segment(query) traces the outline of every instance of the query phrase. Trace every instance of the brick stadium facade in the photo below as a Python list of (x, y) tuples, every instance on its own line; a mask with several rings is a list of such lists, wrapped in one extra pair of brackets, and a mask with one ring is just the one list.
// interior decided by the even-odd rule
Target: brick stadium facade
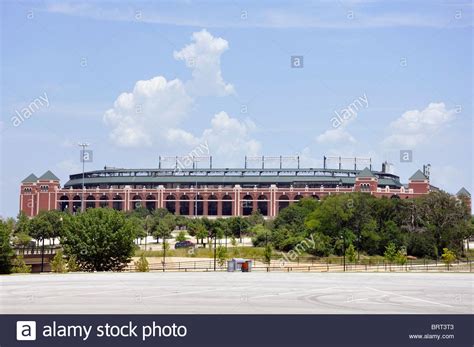
[[(304, 197), (310, 197), (318, 200), (328, 195), (355, 192), (364, 192), (380, 197), (407, 199), (424, 195), (437, 188), (432, 187), (427, 176), (419, 170), (409, 179), (408, 184), (400, 183), (399, 177), (383, 170), (379, 172), (369, 170), (321, 169), (186, 169), (179, 170), (166, 169), (124, 169), (106, 168), (99, 170), (86, 172), (84, 176), (84, 191), (82, 187), (82, 173), (71, 175), (69, 180), (62, 188), (59, 180), (50, 170), (38, 178), (33, 173), (21, 182), (20, 209), (28, 216), (34, 216), (44, 210), (68, 210), (73, 213), (81, 210), (82, 196), (85, 208), (107, 207), (127, 211), (140, 207), (151, 209), (164, 208), (175, 214), (190, 216), (246, 216), (257, 210), (265, 216), (271, 218), (277, 215), (280, 210)], [(466, 200), (470, 207), (471, 200), (469, 192), (463, 188), (458, 192), (457, 197)]]

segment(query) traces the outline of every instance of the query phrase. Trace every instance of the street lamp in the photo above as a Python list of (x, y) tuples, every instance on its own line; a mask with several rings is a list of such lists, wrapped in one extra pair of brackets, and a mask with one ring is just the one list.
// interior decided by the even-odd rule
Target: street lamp
[(149, 223), (150, 215), (147, 215), (145, 218), (145, 230), (146, 234), (145, 239), (145, 253), (147, 249), (147, 240), (149, 232)]
[(85, 162), (84, 153), (85, 149), (89, 146), (89, 143), (83, 142), (85, 143), (78, 143), (78, 146), (82, 148), (81, 152), (82, 170), (82, 186), (81, 205), (81, 212), (84, 212), (84, 199), (85, 179)]
[(41, 263), (41, 272), (40, 270), (41, 274), (44, 270), (44, 236), (45, 236), (43, 233), (42, 238), (42, 246)]
[(195, 185), (196, 190), (195, 193), (195, 200), (194, 217), (197, 218), (197, 214), (198, 208), (197, 206), (198, 202), (198, 184), (196, 180)]
[(162, 234), (163, 241), (162, 239), (163, 245), (163, 272), (165, 272), (166, 256), (166, 231), (167, 230), (163, 229), (163, 236)]
[(345, 234), (343, 230), (341, 237), (341, 238), (343, 241), (342, 247), (343, 249), (343, 270), (345, 273), (346, 269), (346, 263), (345, 246)]
[(217, 239), (217, 231), (215, 231), (214, 240), (214, 271), (216, 271), (216, 263), (217, 253), (216, 255), (217, 245), (216, 241)]

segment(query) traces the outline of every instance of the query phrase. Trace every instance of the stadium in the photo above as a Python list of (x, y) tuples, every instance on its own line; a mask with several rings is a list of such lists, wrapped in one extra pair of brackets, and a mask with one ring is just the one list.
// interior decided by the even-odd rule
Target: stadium
[[(20, 203), (20, 210), (28, 216), (36, 216), (40, 211), (56, 209), (73, 213), (81, 210), (82, 204), (86, 208), (106, 207), (126, 211), (144, 207), (150, 210), (164, 208), (175, 215), (220, 217), (251, 215), (253, 211), (258, 211), (267, 218), (275, 217), (280, 210), (305, 197), (313, 198), (318, 200), (328, 195), (355, 192), (365, 192), (378, 197), (409, 199), (424, 195), (439, 188), (430, 185), (429, 174), (425, 169), (416, 171), (405, 184), (401, 182), (399, 177), (390, 172), (388, 163), (384, 163), (380, 171), (372, 170), (372, 165), (361, 170), (357, 169), (357, 164), (351, 169), (335, 168), (328, 168), (325, 163), (323, 168), (299, 168), (299, 160), (297, 168), (265, 168), (263, 158), (261, 168), (248, 168), (247, 159), (243, 168), (212, 168), (212, 159), (208, 168), (198, 168), (193, 164), (193, 169), (176, 166), (172, 168), (162, 168), (161, 161), (158, 168), (146, 169), (129, 169), (105, 167), (101, 170), (90, 171), (70, 175), (69, 181), (61, 187), (59, 178), (49, 170), (39, 177), (31, 174), (21, 182)], [(470, 202), (470, 194), (463, 188), (456, 195)]]

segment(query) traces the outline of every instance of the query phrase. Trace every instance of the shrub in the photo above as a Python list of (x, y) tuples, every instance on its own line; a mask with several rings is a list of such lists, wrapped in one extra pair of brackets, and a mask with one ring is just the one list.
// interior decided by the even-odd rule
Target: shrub
[(64, 254), (62, 250), (59, 250), (54, 257), (50, 263), (52, 272), (59, 273), (63, 273), (67, 272), (67, 263), (65, 259), (64, 258)]
[(12, 272), (15, 273), (31, 273), (31, 265), (26, 265), (23, 256), (18, 256), (13, 260), (12, 265)]
[(220, 267), (224, 266), (225, 262), (227, 258), (227, 249), (223, 246), (218, 246), (216, 252), (217, 260)]
[(447, 248), (443, 248), (443, 252), (442, 256), (443, 262), (447, 265), (448, 271), (449, 269), (451, 264), (456, 260), (456, 256), (455, 253)]
[(142, 255), (137, 262), (134, 262), (136, 271), (141, 272), (149, 272), (149, 263), (147, 259), (143, 253)]

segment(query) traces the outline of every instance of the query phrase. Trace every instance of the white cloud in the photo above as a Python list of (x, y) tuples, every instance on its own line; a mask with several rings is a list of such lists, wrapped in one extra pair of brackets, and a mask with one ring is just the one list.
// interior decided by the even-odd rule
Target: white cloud
[(151, 145), (155, 136), (162, 137), (162, 131), (168, 127), (172, 127), (178, 125), (181, 121), (185, 119), (192, 105), (193, 100), (187, 93), (182, 82), (178, 79), (167, 81), (162, 75), (148, 80), (143, 80), (136, 82), (134, 89), (131, 93), (121, 93), (114, 103), (114, 107), (106, 111), (104, 116), (104, 120), (106, 124), (113, 128), (110, 136), (111, 140), (116, 144), (120, 146), (131, 147), (136, 146)]
[(136, 82), (132, 91), (121, 93), (115, 101), (113, 107), (106, 111), (103, 118), (105, 123), (111, 128), (110, 138), (117, 146), (128, 147), (150, 146), (164, 139), (172, 140), (178, 138), (189, 144), (194, 140), (183, 130), (179, 129), (181, 124), (189, 115), (195, 101), (193, 96), (206, 95), (211, 96), (223, 96), (234, 92), (234, 87), (223, 80), (220, 65), (220, 58), (223, 52), (228, 49), (228, 42), (221, 38), (214, 38), (206, 29), (192, 34), (193, 42), (174, 54), (176, 59), (185, 61), (186, 65), (192, 69), (192, 79), (186, 82), (176, 79), (168, 81), (162, 76)]
[(392, 133), (382, 142), (388, 146), (405, 146), (414, 147), (420, 144), (426, 143), (432, 136), (450, 124), (456, 118), (456, 110), (447, 110), (445, 104), (441, 102), (442, 103), (430, 103), (423, 111), (415, 110), (411, 110), (406, 112), (400, 117), (391, 123), (390, 126)]
[(319, 143), (355, 143), (356, 141), (354, 137), (342, 126), (339, 127), (334, 129), (330, 129), (326, 131), (318, 136), (317, 135), (316, 141)]
[[(40, 10), (63, 15), (91, 18), (102, 20), (140, 22), (182, 26), (227, 28), (231, 27), (246, 28), (309, 28), (338, 29), (399, 27), (418, 27), (437, 28), (456, 27), (472, 27), (470, 3), (452, 5), (462, 12), (462, 17), (447, 24), (446, 13), (447, 2), (443, 2), (436, 6), (432, 6), (416, 13), (409, 13), (389, 9), (381, 2), (368, 5), (366, 1), (341, 1), (342, 6), (347, 8), (347, 13), (341, 12), (341, 8), (332, 5), (331, 1), (303, 1), (301, 6), (288, 6), (284, 3), (275, 2), (271, 5), (259, 6), (251, 6), (241, 13), (235, 10), (233, 3), (217, 5), (213, 2), (206, 3), (200, 2), (174, 2), (172, 6), (162, 6), (158, 7), (143, 3), (137, 8), (118, 2), (90, 2), (84, 3), (63, 1), (48, 1), (45, 6), (37, 5)], [(354, 15), (352, 19), (348, 16), (352, 10)], [(195, 15), (199, 10), (199, 16)]]
[(230, 117), (226, 112), (222, 111), (212, 117), (211, 124), (211, 128), (205, 129), (201, 136), (196, 136), (188, 132), (181, 129), (170, 129), (167, 134), (168, 141), (190, 147), (194, 147), (203, 143), (208, 143), (210, 155), (219, 155), (231, 159), (236, 156), (249, 155), (256, 155), (260, 152), (261, 144), (257, 141), (251, 138), (251, 134), (256, 128), (255, 124), (250, 120), (241, 121), (235, 118)]
[(228, 42), (221, 38), (215, 38), (206, 30), (204, 29), (198, 32), (193, 32), (192, 37), (193, 43), (186, 45), (182, 50), (173, 52), (174, 58), (185, 62), (187, 67), (191, 68), (193, 79), (187, 82), (187, 87), (190, 93), (194, 95), (213, 95), (222, 96), (234, 93), (234, 87), (223, 80), (221, 69), (221, 56), (228, 48)]

